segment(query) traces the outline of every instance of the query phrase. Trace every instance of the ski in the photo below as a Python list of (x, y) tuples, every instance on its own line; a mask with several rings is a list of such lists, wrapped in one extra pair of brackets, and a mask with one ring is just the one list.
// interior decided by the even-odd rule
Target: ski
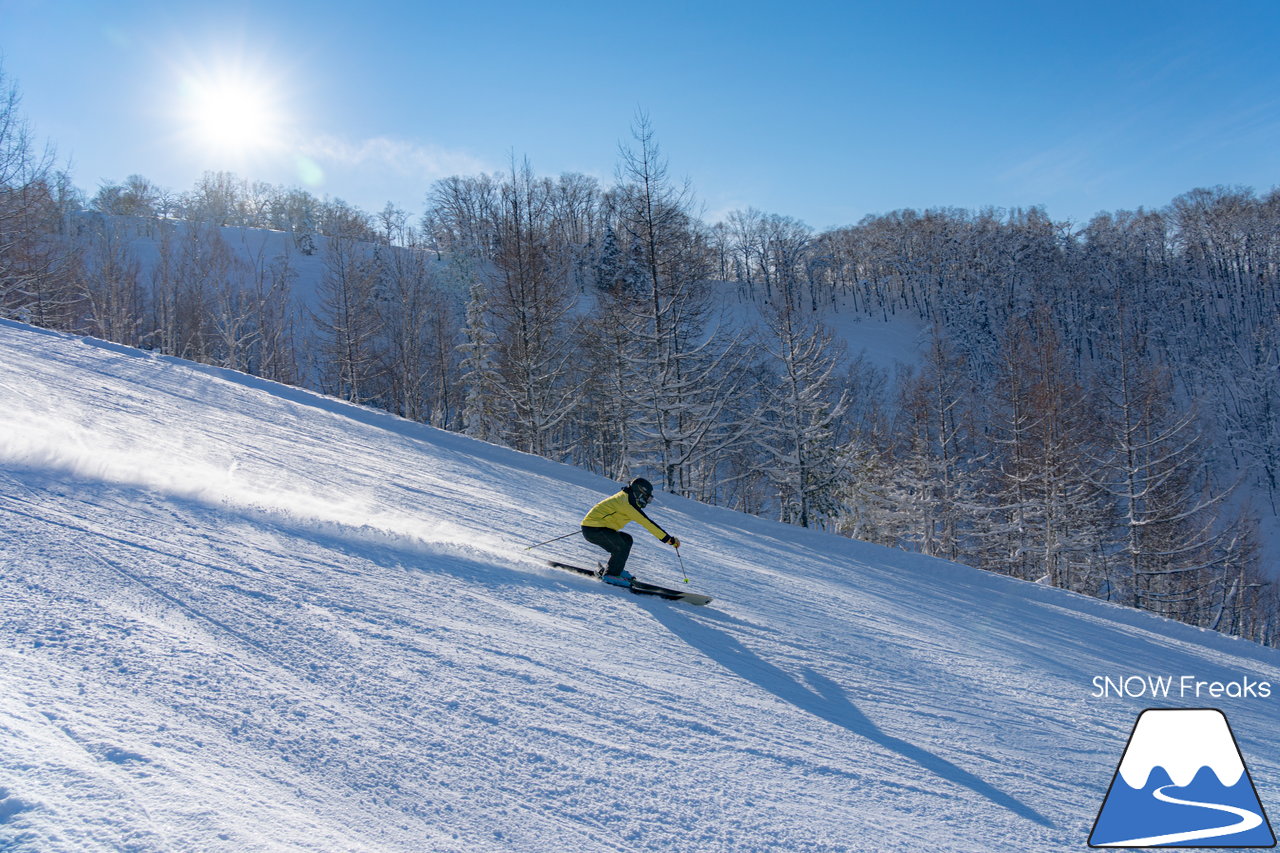
[[(633, 594), (654, 596), (669, 600), (676, 600), (683, 601), (692, 605), (705, 605), (711, 602), (712, 598), (708, 596), (648, 583), (637, 580), (632, 580), (629, 589)], [(574, 572), (582, 575), (599, 579), (601, 574), (599, 570), (594, 570), (562, 562), (549, 560), (548, 565)]]
[(602, 573), (598, 570), (589, 569), (574, 565), (564, 563), (548, 559), (547, 563), (551, 566), (572, 571), (590, 577), (599, 579)]
[(679, 600), (694, 605), (706, 605), (712, 601), (711, 596), (651, 584), (633, 579), (630, 588), (631, 593), (657, 596), (669, 600)]

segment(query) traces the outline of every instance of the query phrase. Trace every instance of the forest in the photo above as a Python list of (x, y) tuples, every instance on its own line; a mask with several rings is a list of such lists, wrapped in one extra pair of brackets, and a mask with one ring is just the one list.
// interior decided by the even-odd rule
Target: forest
[[(1280, 189), (1193, 188), (1160, 209), (1100, 213), (1085, 224), (1055, 221), (1042, 209), (898, 210), (822, 232), (792, 217), (749, 209), (704, 222), (690, 183), (672, 178), (651, 123), (640, 115), (620, 150), (613, 182), (573, 173), (547, 178), (516, 158), (503, 173), (453, 176), (424, 186), (421, 212), (388, 205), (376, 214), (302, 190), (208, 172), (190, 191), (170, 191), (137, 174), (84, 193), (23, 124), (13, 87), (0, 100), (0, 315), (297, 384), (614, 477), (647, 476), (669, 493), (960, 562), (1089, 595), (1280, 647), (1280, 597), (1262, 559), (1264, 520), (1275, 519), (1280, 488)], [(918, 363), (891, 371), (865, 360), (832, 326), (837, 318), (911, 322), (923, 330)], [(245, 251), (247, 229), (281, 234), (276, 251)], [(298, 293), (304, 265), (320, 264), (313, 294)]]

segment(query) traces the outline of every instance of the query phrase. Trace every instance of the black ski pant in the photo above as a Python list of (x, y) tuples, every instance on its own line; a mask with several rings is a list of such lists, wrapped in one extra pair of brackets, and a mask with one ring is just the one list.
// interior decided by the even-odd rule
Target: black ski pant
[(600, 547), (609, 552), (610, 556), (605, 572), (610, 575), (617, 575), (624, 569), (634, 539), (627, 533), (603, 527), (582, 526), (582, 535), (587, 541)]

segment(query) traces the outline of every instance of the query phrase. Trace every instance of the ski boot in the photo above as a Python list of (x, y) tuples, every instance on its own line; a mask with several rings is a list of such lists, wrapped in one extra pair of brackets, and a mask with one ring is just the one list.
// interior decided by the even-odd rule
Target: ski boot
[(607, 572), (602, 572), (601, 576), (601, 580), (609, 584), (622, 587), (630, 587), (634, 576), (625, 570), (621, 570), (618, 574), (611, 574)]

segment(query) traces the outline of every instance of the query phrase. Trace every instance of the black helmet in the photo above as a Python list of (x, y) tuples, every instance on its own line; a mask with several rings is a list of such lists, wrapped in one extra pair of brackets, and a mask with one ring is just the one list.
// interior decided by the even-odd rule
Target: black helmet
[(653, 486), (647, 479), (641, 478), (635, 478), (625, 489), (628, 493), (633, 504), (642, 509), (651, 502), (653, 493)]

